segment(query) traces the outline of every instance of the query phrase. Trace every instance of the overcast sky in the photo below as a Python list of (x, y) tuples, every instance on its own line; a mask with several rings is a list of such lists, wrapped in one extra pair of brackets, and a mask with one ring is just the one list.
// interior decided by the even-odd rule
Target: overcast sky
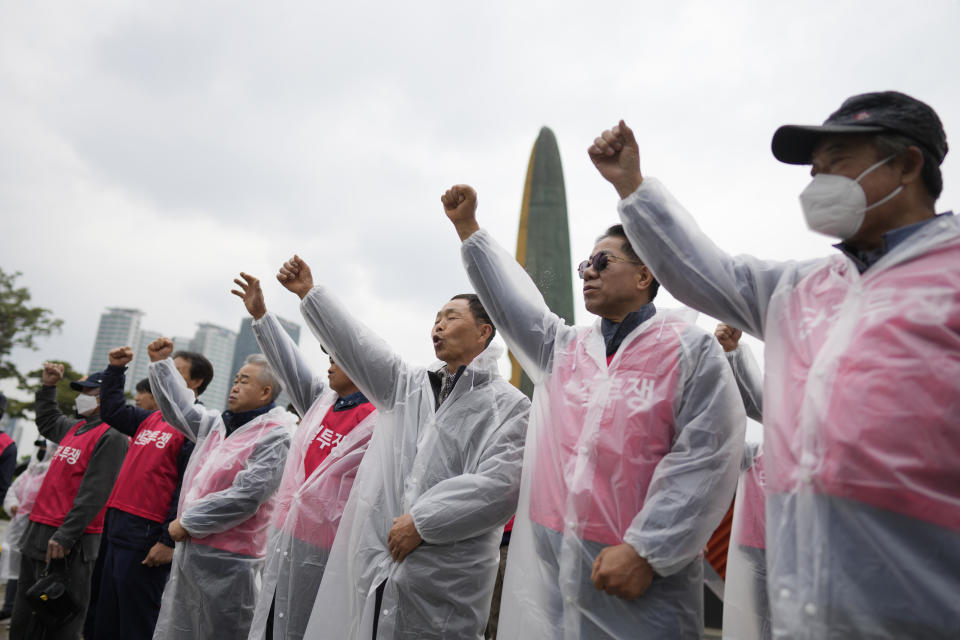
[[(901, 89), (936, 108), (952, 141), (960, 141), (960, 86), (956, 81), (960, 2), (935, 0), (913, 5), (898, 2), (484, 2), (180, 2), (2, 0), (0, 9), (0, 266), (19, 271), (35, 302), (65, 319), (63, 334), (45, 341), (40, 352), (17, 352), (18, 363), (31, 368), (45, 358), (63, 358), (82, 370), (88, 365), (99, 315), (108, 306), (136, 307), (146, 312), (142, 327), (174, 335), (193, 335), (197, 321), (210, 321), (236, 330), (245, 310), (228, 291), (239, 269), (263, 277), (268, 307), (299, 322), (298, 301), (272, 278), (281, 262), (296, 251), (312, 265), (316, 280), (330, 285), (361, 318), (415, 363), (433, 360), (429, 332), (435, 312), (451, 294), (470, 289), (459, 261), (458, 240), (438, 201), (445, 187), (468, 182), (480, 191), (480, 222), (513, 251), (527, 160), (540, 126), (550, 126), (558, 137), (565, 173), (574, 262), (589, 254), (596, 233), (616, 220), (616, 192), (596, 174), (584, 150), (596, 135), (623, 116), (638, 134), (644, 173), (663, 179), (723, 249), (770, 258), (805, 258), (832, 253), (829, 240), (806, 231), (796, 197), (810, 179), (806, 169), (777, 163), (769, 152), (771, 133), (783, 123), (819, 123), (849, 95), (872, 90)], [(957, 207), (960, 179), (956, 150), (945, 159), (942, 210)], [(322, 368), (327, 364), (307, 332), (300, 341)], [(579, 322), (591, 322), (576, 293)]]

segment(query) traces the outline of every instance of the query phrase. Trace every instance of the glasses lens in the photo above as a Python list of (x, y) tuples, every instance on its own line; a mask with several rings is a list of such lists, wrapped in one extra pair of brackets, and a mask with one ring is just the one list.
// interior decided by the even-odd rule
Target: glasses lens
[(599, 252), (593, 256), (592, 260), (594, 269), (598, 272), (602, 271), (608, 266), (609, 262), (609, 255), (605, 252)]
[(580, 279), (584, 279), (584, 273), (586, 269), (590, 266), (591, 262), (589, 260), (585, 260), (579, 264), (577, 269)]

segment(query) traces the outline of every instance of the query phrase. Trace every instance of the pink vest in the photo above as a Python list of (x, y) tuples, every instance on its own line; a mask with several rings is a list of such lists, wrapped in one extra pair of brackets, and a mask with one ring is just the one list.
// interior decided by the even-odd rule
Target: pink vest
[(164, 421), (159, 410), (149, 415), (140, 425), (131, 444), (106, 507), (115, 508), (162, 524), (167, 517), (179, 477), (178, 466), (178, 455), (184, 443), (185, 436)]
[(318, 548), (330, 550), (359, 465), (370, 439), (375, 419), (373, 404), (367, 403), (339, 412), (333, 412), (331, 401), (336, 397), (332, 395), (326, 401), (318, 400), (303, 418), (291, 448), (283, 480), (277, 493), (277, 504), (272, 526)]
[(765, 549), (765, 474), (763, 464), (763, 454), (761, 450), (754, 459), (752, 465), (741, 473), (740, 482), (736, 498), (735, 511), (735, 520), (733, 528), (735, 543), (743, 546), (747, 546), (759, 549)]
[(543, 382), (549, 401), (549, 414), (539, 423), (546, 426), (538, 435), (531, 488), (530, 519), (555, 531), (569, 531), (584, 539), (611, 545), (623, 543), (623, 536), (642, 506), (656, 466), (670, 450), (675, 436), (674, 405), (680, 370), (680, 338), (686, 326), (682, 322), (657, 315), (638, 334), (628, 338), (607, 366), (603, 352), (593, 355), (587, 351), (591, 341), (595, 350), (603, 344), (597, 327), (579, 333), (555, 358), (552, 374)]
[(960, 396), (960, 239), (953, 239), (915, 258), (887, 267), (881, 261), (861, 276), (850, 262), (838, 256), (802, 279), (785, 299), (780, 300), (768, 319), (767, 370), (764, 393), (765, 450), (777, 473), (768, 475), (768, 492), (791, 493), (803, 486), (822, 494), (856, 501), (960, 531)]
[[(55, 527), (60, 527), (72, 507), (96, 444), (99, 439), (110, 427), (105, 422), (77, 436), (77, 431), (86, 422), (82, 420), (73, 426), (60, 442), (46, 475), (30, 515), (30, 520)], [(104, 505), (83, 532), (87, 534), (98, 534), (102, 532), (106, 506)]]
[[(267, 420), (262, 416), (243, 426), (228, 438), (224, 437), (225, 431), (222, 425), (212, 431), (194, 451), (194, 474), (184, 482), (181, 492), (180, 510), (207, 495), (224, 490), (232, 485), (237, 474), (244, 469), (251, 454), (267, 430), (286, 428), (280, 423)], [(275, 501), (272, 497), (259, 507), (253, 516), (226, 531), (199, 538), (191, 538), (191, 542), (238, 554), (263, 558), (266, 549), (267, 531)]]

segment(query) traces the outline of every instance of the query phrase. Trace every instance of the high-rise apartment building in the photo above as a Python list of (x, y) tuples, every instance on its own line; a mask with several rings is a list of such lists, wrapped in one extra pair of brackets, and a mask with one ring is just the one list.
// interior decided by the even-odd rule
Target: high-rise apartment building
[[(137, 345), (140, 332), (140, 321), (144, 313), (138, 309), (122, 308), (108, 308), (101, 316), (87, 373), (105, 370), (108, 363), (108, 354), (111, 349), (120, 346)], [(127, 389), (131, 388), (131, 384), (128, 379)]]
[[(227, 408), (227, 398), (235, 372), (232, 368), (234, 350), (237, 336), (235, 332), (211, 323), (199, 323), (197, 331), (191, 343), (191, 350), (202, 354), (213, 364), (214, 374), (213, 380), (199, 399), (207, 408), (222, 411)], [(179, 347), (175, 339), (175, 346)]]
[(134, 357), (127, 370), (126, 383), (125, 388), (129, 391), (133, 391), (136, 385), (140, 380), (148, 377), (148, 369), (150, 362), (149, 356), (147, 348), (150, 343), (163, 335), (159, 332), (147, 330), (141, 330), (137, 339), (133, 345)]

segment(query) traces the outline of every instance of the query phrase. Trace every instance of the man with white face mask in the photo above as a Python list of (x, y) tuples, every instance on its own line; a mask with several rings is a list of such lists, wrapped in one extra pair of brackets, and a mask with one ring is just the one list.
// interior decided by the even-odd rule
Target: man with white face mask
[[(21, 563), (17, 595), (14, 605), (10, 633), (12, 639), (52, 638), (73, 640), (80, 634), (90, 596), (90, 583), (103, 529), (106, 503), (124, 459), (128, 444), (125, 436), (109, 428), (99, 415), (99, 392), (103, 374), (97, 372), (80, 381), (71, 382), (70, 386), (79, 393), (76, 404), (80, 420), (62, 414), (56, 401), (57, 383), (63, 376), (64, 365), (47, 362), (43, 366), (41, 388), (36, 394), (36, 424), (41, 435), (59, 444), (32, 508), (27, 526), (20, 541)], [(33, 612), (25, 595), (52, 561), (51, 570), (65, 572), (69, 580), (70, 595), (77, 604), (78, 614), (68, 623), (45, 629), (43, 618)]]
[(960, 224), (952, 214), (935, 215), (934, 206), (943, 186), (939, 168), (948, 148), (939, 118), (928, 105), (898, 92), (882, 92), (852, 96), (821, 126), (784, 126), (773, 137), (773, 153), (783, 163), (812, 165), (813, 181), (800, 198), (810, 228), (841, 239), (839, 256), (805, 262), (769, 262), (746, 256), (730, 257), (715, 246), (659, 181), (640, 175), (638, 142), (624, 123), (602, 133), (589, 150), (592, 161), (622, 197), (619, 212), (635, 250), (669, 291), (683, 302), (766, 341), (764, 403), (768, 586), (775, 638), (954, 638), (960, 626), (956, 595), (960, 590), (960, 393)]

